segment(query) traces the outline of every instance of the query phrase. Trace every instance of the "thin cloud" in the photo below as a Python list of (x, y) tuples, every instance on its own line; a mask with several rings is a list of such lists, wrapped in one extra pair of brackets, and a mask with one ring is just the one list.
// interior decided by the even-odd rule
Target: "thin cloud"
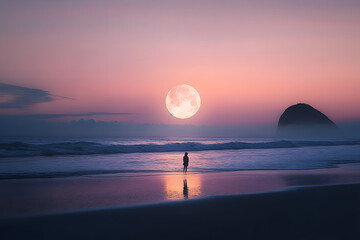
[(70, 114), (39, 114), (27, 115), (23, 115), (24, 117), (28, 117), (34, 119), (50, 119), (54, 118), (71, 117), (79, 117), (98, 116), (107, 116), (126, 115), (133, 115), (137, 113), (117, 113), (99, 112), (90, 112), (88, 113)]
[(2, 115), (2, 117), (9, 117), (21, 119), (33, 119), (35, 120), (60, 118), (67, 117), (79, 117), (98, 116), (108, 116), (127, 115), (135, 115), (138, 113), (118, 113), (100, 112), (90, 112), (86, 113), (66, 114), (37, 114), (17, 115)]
[(63, 98), (72, 99), (71, 98), (54, 95), (47, 91), (39, 89), (29, 88), (8, 84), (0, 83), (0, 108), (4, 109), (5, 108), (27, 108), (36, 104), (47, 102), (55, 101), (54, 97), (59, 97)]

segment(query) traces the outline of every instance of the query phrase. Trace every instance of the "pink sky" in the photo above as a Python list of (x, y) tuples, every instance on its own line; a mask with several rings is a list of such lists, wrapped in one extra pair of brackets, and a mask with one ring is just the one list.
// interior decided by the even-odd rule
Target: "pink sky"
[[(227, 125), (257, 123), (276, 123), (283, 110), (290, 105), (300, 102), (308, 103), (321, 111), (335, 121), (360, 120), (360, 13), (360, 3), (348, 0), (342, 1), (301, 1), (301, 5), (292, 1), (153, 1), (109, 1), (83, 1), (76, 3), (69, 1), (1, 1), (0, 6), (0, 82), (48, 91), (53, 94), (70, 97), (75, 100), (63, 99), (39, 104), (26, 109), (1, 109), (0, 113), (42, 114), (55, 113), (118, 112), (134, 112), (138, 115), (95, 117), (99, 120), (114, 120), (139, 123), (195, 124), (208, 125)], [(175, 119), (165, 108), (165, 98), (168, 91), (177, 84), (189, 84), (200, 92), (202, 105), (199, 111), (194, 117), (185, 120)]]

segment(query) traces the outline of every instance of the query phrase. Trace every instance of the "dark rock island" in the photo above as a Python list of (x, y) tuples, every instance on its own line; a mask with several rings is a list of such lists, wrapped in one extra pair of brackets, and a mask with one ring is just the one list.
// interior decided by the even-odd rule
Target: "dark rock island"
[(287, 108), (281, 116), (278, 125), (279, 127), (284, 126), (308, 125), (319, 125), (317, 124), (335, 126), (335, 123), (332, 121), (325, 115), (321, 112), (311, 106), (307, 104), (302, 103), (298, 103), (300, 104), (293, 105)]
[(331, 120), (324, 114), (318, 110), (307, 104), (302, 103), (298, 103), (289, 107), (284, 111), (279, 120), (278, 125), (278, 133), (287, 133), (287, 135), (295, 135), (293, 134), (302, 135), (307, 135), (311, 134), (315, 135), (333, 133), (336, 128), (337, 130), (336, 124)]

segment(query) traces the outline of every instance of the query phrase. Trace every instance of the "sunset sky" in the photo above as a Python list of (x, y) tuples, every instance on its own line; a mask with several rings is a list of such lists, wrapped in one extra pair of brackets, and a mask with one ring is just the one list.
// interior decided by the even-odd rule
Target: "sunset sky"
[[(0, 5), (0, 83), (6, 84), (0, 92), (0, 114), (63, 114), (61, 118), (55, 118), (50, 121), (66, 121), (80, 118), (131, 123), (214, 125), (275, 124), (286, 107), (299, 102), (305, 102), (320, 110), (336, 122), (360, 120), (360, 1), (353, 0), (251, 1), (171, 1), (167, 0), (159, 1), (116, 1), (112, 0), (92, 1), (55, 1), (3, 0)], [(201, 108), (195, 116), (184, 120), (174, 118), (166, 109), (165, 98), (168, 91), (179, 83), (193, 86), (201, 95)], [(28, 94), (27, 104), (10, 105), (19, 94)], [(88, 112), (105, 113), (127, 113), (114, 115), (104, 114), (85, 116)], [(22, 87), (17, 90), (7, 85)]]

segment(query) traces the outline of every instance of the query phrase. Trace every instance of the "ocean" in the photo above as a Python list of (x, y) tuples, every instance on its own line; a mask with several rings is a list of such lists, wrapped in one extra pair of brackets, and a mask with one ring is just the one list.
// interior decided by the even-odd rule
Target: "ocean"
[(85, 138), (45, 137), (13, 138), (9, 137), (0, 139), (0, 179), (42, 178), (79, 176), (90, 175), (148, 173), (165, 172), (182, 172), (182, 157), (185, 151), (189, 152), (190, 162), (188, 172), (211, 172), (253, 170), (278, 170), (327, 168), (336, 167), (336, 164), (360, 162), (360, 139), (341, 139), (303, 140), (268, 138), (129, 138), (101, 137)]

